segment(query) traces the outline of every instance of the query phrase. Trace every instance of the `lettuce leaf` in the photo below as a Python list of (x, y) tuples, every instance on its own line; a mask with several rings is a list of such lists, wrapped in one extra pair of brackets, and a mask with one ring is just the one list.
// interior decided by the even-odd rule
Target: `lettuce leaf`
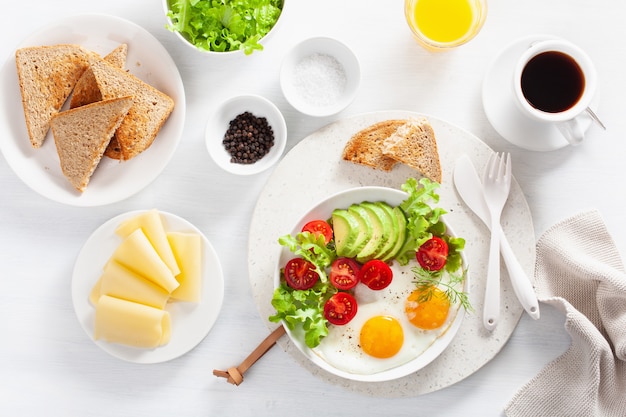
[(326, 245), (323, 234), (314, 234), (307, 232), (302, 232), (293, 237), (290, 235), (286, 235), (279, 238), (279, 242), (282, 246), (286, 246), (295, 255), (299, 256), (313, 264), (321, 282), (325, 283), (328, 279), (326, 271), (326, 268), (330, 266), (337, 256), (333, 243)]
[(334, 241), (326, 244), (323, 235), (306, 232), (301, 232), (295, 236), (288, 235), (282, 236), (278, 240), (281, 245), (286, 247), (294, 254), (312, 263), (320, 278), (314, 287), (308, 290), (295, 290), (291, 288), (283, 281), (279, 287), (275, 289), (272, 300), (272, 305), (276, 311), (275, 315), (269, 317), (269, 321), (276, 322), (283, 320), (291, 331), (301, 324), (304, 333), (305, 343), (311, 348), (318, 346), (322, 338), (328, 334), (327, 322), (323, 310), (325, 302), (337, 291), (328, 281), (327, 269), (337, 257), (334, 247)]
[(283, 0), (169, 0), (169, 9), (167, 15), (172, 22), (165, 27), (170, 31), (179, 33), (199, 49), (209, 51), (222, 52), (233, 51), (242, 49), (247, 56), (255, 50), (262, 50), (263, 46), (259, 43), (260, 39), (268, 33), (276, 23), (282, 11)]
[(294, 290), (283, 282), (279, 287), (275, 289), (272, 301), (272, 306), (276, 309), (276, 314), (269, 317), (270, 322), (284, 322), (290, 330), (294, 330), (297, 326), (301, 325), (304, 332), (305, 342), (308, 347), (313, 348), (319, 345), (320, 341), (328, 334), (327, 320), (324, 316), (323, 307), (325, 303), (337, 290), (328, 283), (323, 283), (319, 281), (314, 287), (308, 290)]
[(446, 230), (445, 223), (439, 218), (447, 212), (443, 209), (438, 207), (432, 208), (430, 204), (435, 204), (439, 202), (439, 196), (436, 192), (439, 184), (423, 177), (419, 182), (414, 178), (410, 177), (400, 188), (407, 193), (408, 197), (400, 204), (400, 208), (404, 211), (407, 219), (407, 238), (402, 248), (396, 256), (396, 260), (402, 265), (407, 265), (409, 261), (414, 260), (416, 252), (422, 244), (434, 235), (443, 236)]

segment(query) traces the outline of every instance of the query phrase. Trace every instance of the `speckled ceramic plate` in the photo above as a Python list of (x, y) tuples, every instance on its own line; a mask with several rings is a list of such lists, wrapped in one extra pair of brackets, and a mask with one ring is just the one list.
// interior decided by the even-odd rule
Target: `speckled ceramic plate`
[[(355, 381), (336, 376), (320, 368), (303, 355), (286, 336), (279, 341), (282, 348), (311, 373), (333, 384), (371, 396), (388, 397), (416, 396), (441, 389), (465, 379), (491, 360), (507, 342), (524, 312), (515, 296), (505, 269), (502, 270), (501, 303), (501, 321), (496, 329), (491, 333), (484, 329), (481, 316), (490, 237), (488, 229), (463, 203), (453, 186), (452, 173), (456, 160), (466, 153), (477, 168), (482, 169), (492, 150), (477, 137), (440, 119), (427, 116), (436, 134), (443, 174), (439, 206), (447, 209), (446, 220), (453, 225), (456, 234), (466, 239), (465, 255), (471, 272), (470, 301), (476, 311), (467, 315), (455, 338), (443, 353), (427, 366), (407, 376), (383, 383)], [(408, 177), (420, 175), (406, 166), (397, 166), (389, 173), (342, 161), (341, 154), (346, 142), (353, 134), (379, 121), (423, 115), (404, 111), (388, 111), (359, 115), (330, 124), (304, 139), (289, 152), (274, 170), (258, 200), (251, 223), (248, 258), (252, 291), (261, 316), (266, 318), (275, 313), (271, 305), (274, 270), (281, 248), (277, 241), (278, 237), (288, 233), (301, 216), (317, 202), (339, 191), (361, 186), (381, 186), (399, 189)], [(529, 276), (533, 276), (535, 256), (535, 239), (531, 213), (520, 187), (514, 179), (509, 198), (502, 214), (502, 224), (512, 247)], [(268, 321), (268, 327), (276, 327)]]

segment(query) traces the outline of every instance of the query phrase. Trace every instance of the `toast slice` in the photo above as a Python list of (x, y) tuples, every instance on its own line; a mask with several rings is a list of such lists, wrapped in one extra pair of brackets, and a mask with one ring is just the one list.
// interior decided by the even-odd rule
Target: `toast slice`
[(420, 172), (432, 181), (441, 183), (442, 179), (442, 173), (436, 139), (434, 131), (428, 120), (423, 117), (409, 119), (384, 141), (383, 154)]
[[(76, 84), (72, 93), (70, 104), (70, 108), (74, 108), (102, 100), (102, 96), (98, 87), (95, 77), (91, 68), (87, 68)], [(124, 68), (126, 61), (128, 48), (127, 44), (121, 44), (103, 58), (103, 59), (118, 68)]]
[(135, 76), (119, 68), (115, 67), (98, 57), (90, 57), (90, 67), (93, 72), (99, 89), (104, 100), (132, 95), (134, 99), (133, 105), (117, 130), (116, 136), (119, 149), (107, 149), (106, 155), (115, 159), (128, 160), (149, 148), (163, 125), (173, 110), (174, 102), (172, 98), (146, 83)]
[(21, 48), (16, 51), (16, 65), (27, 130), (31, 144), (35, 148), (40, 148), (43, 144), (50, 126), (50, 121), (53, 116), (58, 113), (72, 91), (77, 82), (89, 65), (88, 58), (90, 52), (78, 45), (68, 44), (60, 44), (58, 45), (42, 46)]
[(100, 101), (58, 113), (52, 119), (50, 123), (63, 174), (78, 191), (83, 192), (87, 186), (109, 143), (114, 133), (124, 119), (133, 104), (133, 96)]
[(383, 154), (383, 149), (385, 140), (407, 121), (405, 120), (386, 120), (372, 125), (358, 132), (351, 137), (345, 146), (342, 155), (342, 159), (354, 163), (385, 171), (391, 171), (397, 160)]

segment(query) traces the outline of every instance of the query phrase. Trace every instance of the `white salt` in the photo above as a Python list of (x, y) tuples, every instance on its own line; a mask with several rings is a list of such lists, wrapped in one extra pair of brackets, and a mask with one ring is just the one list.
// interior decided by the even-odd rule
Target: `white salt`
[(321, 107), (333, 104), (339, 100), (345, 89), (347, 81), (345, 72), (343, 66), (333, 57), (327, 54), (315, 53), (304, 58), (296, 64), (293, 81), (295, 89), (300, 97), (305, 101), (310, 104)]

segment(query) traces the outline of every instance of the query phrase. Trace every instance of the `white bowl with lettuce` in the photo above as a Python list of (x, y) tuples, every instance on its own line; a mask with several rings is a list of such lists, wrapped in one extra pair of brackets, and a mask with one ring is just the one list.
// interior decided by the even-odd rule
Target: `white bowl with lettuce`
[[(356, 381), (377, 382), (400, 378), (420, 370), (436, 359), (452, 341), (461, 325), (466, 311), (471, 309), (468, 296), (469, 276), (463, 252), (464, 240), (457, 236), (443, 220), (442, 209), (435, 207), (424, 216), (424, 203), (429, 207), (437, 186), (432, 183), (424, 185), (410, 178), (401, 190), (374, 186), (354, 188), (337, 193), (320, 202), (306, 212), (288, 235), (280, 237), (279, 242), (282, 246), (274, 278), (275, 290), (272, 303), (277, 313), (269, 318), (271, 322), (282, 322), (291, 341), (310, 360), (321, 368), (337, 376)], [(310, 220), (327, 220), (333, 226), (333, 213), (364, 202), (380, 202), (402, 209), (406, 216), (404, 244), (388, 262), (393, 273), (391, 284), (383, 289), (374, 291), (362, 281), (348, 291), (355, 297), (358, 308), (353, 320), (342, 326), (336, 326), (325, 320), (325, 301), (333, 294), (344, 292), (332, 287), (331, 266), (332, 259), (341, 257), (336, 240), (340, 238), (336, 233), (328, 246), (318, 249), (302, 230)], [(403, 318), (406, 296), (423, 284), (442, 286), (452, 283), (456, 286), (450, 294), (448, 316), (436, 329), (425, 330), (412, 326), (411, 319)], [(373, 357), (362, 347), (363, 341), (358, 338), (365, 327), (360, 324), (377, 315), (393, 316), (401, 323), (403, 339), (397, 352), (385, 358)], [(447, 241), (449, 250), (448, 262), (454, 273), (446, 271), (447, 266), (433, 274), (414, 272), (421, 268), (414, 256), (421, 243), (412, 244), (408, 241), (423, 242), (439, 235)], [(308, 290), (295, 290), (285, 283), (283, 271), (287, 263), (295, 257), (309, 259), (327, 274)], [(409, 231), (406, 225), (414, 222), (418, 216), (426, 219), (427, 234)], [(381, 332), (383, 340), (388, 338), (388, 333)], [(388, 235), (400, 236), (394, 232)]]
[(163, 7), (167, 21), (166, 27), (189, 48), (209, 56), (231, 57), (247, 55), (262, 51), (266, 42), (276, 29), (283, 14), (285, 0), (245, 0), (234, 3), (230, 2), (215, 4), (209, 1), (171, 0), (162, 0)]

